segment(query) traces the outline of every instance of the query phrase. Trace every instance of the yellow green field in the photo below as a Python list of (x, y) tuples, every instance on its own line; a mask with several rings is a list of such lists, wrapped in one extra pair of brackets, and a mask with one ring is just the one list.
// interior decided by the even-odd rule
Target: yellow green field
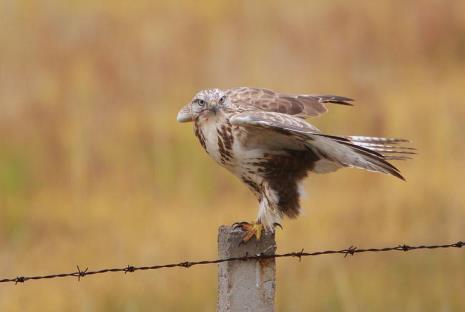
[[(257, 206), (254, 197), (239, 181), (208, 158), (193, 135), (190, 125), (175, 123), (176, 112), (200, 89), (212, 87), (256, 86), (297, 93), (328, 93), (356, 98), (354, 108), (332, 106), (328, 115), (310, 121), (328, 133), (407, 137), (420, 152), (413, 161), (397, 163), (407, 179), (406, 183), (388, 176), (347, 169), (329, 175), (311, 176), (306, 183), (307, 197), (303, 200), (304, 214), (300, 219), (283, 222), (284, 230), (277, 233), (278, 252), (376, 246), (465, 241), (465, 1), (415, 1), (196, 1), (40, 1), (2, 0), (0, 10), (0, 278), (71, 271), (77, 267), (94, 269), (111, 266), (145, 265), (216, 257), (216, 232), (219, 225), (255, 219)], [(370, 254), (351, 257), (333, 256), (278, 260), (277, 311), (465, 311), (465, 254), (463, 249), (406, 253)], [(216, 311), (216, 266), (200, 267), (87, 277), (80, 281), (65, 279), (0, 285), (0, 311)]]

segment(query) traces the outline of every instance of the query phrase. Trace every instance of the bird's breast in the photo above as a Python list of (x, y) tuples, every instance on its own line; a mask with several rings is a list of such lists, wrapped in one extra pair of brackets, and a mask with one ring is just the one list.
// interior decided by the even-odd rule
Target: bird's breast
[(234, 157), (233, 152), (233, 144), (234, 140), (231, 129), (231, 126), (224, 116), (217, 114), (215, 115), (201, 116), (194, 122), (194, 131), (201, 145), (214, 160), (220, 164), (227, 167), (231, 165)]
[(245, 128), (231, 125), (228, 119), (224, 115), (216, 114), (217, 115), (202, 116), (197, 119), (194, 124), (194, 131), (200, 143), (209, 155), (212, 158), (219, 164), (227, 169), (242, 180), (246, 180), (257, 185), (261, 183), (262, 177), (260, 173), (258, 164), (263, 161), (265, 155), (271, 153), (277, 153), (277, 151), (270, 151), (264, 143), (260, 140), (250, 139), (251, 133)]

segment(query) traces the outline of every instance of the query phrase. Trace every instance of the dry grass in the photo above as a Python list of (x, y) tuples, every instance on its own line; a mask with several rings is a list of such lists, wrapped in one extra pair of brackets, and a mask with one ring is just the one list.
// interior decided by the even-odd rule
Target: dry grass
[[(261, 86), (289, 92), (333, 93), (358, 99), (354, 108), (336, 107), (314, 124), (330, 133), (404, 136), (411, 139), (421, 152), (414, 161), (399, 164), (407, 179), (406, 184), (386, 176), (350, 170), (324, 176), (312, 176), (307, 182), (308, 198), (304, 200), (304, 216), (295, 221), (286, 221), (278, 237), (280, 251), (312, 249), (424, 242), (432, 243), (464, 239), (465, 217), (463, 175), (465, 171), (463, 136), (465, 123), (465, 1), (314, 1), (305, 3), (237, 1), (233, 2), (115, 1), (38, 1), (0, 1), (0, 276), (73, 270), (75, 264), (97, 268), (111, 265), (148, 264), (216, 256), (216, 229), (221, 224), (255, 217), (256, 203), (246, 188), (208, 158), (193, 137), (190, 127), (175, 123), (175, 113), (199, 89), (208, 87)], [(359, 311), (456, 311), (465, 309), (464, 252), (452, 251), (398, 255), (369, 255), (345, 259), (341, 257), (318, 257), (299, 264), (291, 260), (279, 261), (277, 303), (280, 311), (328, 310)], [(0, 311), (215, 311), (216, 267), (201, 268), (88, 278), (80, 283), (68, 279), (0, 287)]]

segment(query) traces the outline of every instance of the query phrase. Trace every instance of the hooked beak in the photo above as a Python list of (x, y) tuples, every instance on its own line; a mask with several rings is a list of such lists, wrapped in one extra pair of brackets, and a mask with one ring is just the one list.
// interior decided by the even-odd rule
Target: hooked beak
[(217, 113), (218, 109), (218, 108), (216, 104), (212, 104), (209, 108), (209, 110), (215, 114)]
[(191, 111), (190, 106), (191, 105), (187, 104), (178, 112), (177, 117), (177, 121), (182, 123), (185, 122), (189, 122), (193, 120), (192, 112)]

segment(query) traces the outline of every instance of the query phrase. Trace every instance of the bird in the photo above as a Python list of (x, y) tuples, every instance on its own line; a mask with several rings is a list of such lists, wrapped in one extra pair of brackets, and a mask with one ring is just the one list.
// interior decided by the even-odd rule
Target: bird
[(326, 134), (308, 122), (308, 118), (319, 116), (328, 111), (327, 104), (353, 106), (353, 99), (347, 97), (331, 95), (294, 94), (280, 93), (264, 88), (239, 87), (227, 89), (207, 89), (199, 91), (177, 114), (177, 121), (183, 123), (192, 121), (194, 133), (202, 147), (214, 161), (235, 175), (251, 190), (258, 202), (258, 215), (255, 222), (238, 222), (233, 225), (244, 231), (243, 243), (254, 237), (259, 240), (263, 232), (274, 232), (277, 227), (281, 227), (283, 217), (296, 218), (300, 212), (300, 197), (302, 193), (302, 181), (311, 173), (324, 174), (346, 167), (352, 167), (391, 175), (405, 181), (398, 168), (388, 161), (410, 159), (415, 152), (415, 148), (406, 146), (409, 141), (405, 139), (364, 136), (342, 136)]

